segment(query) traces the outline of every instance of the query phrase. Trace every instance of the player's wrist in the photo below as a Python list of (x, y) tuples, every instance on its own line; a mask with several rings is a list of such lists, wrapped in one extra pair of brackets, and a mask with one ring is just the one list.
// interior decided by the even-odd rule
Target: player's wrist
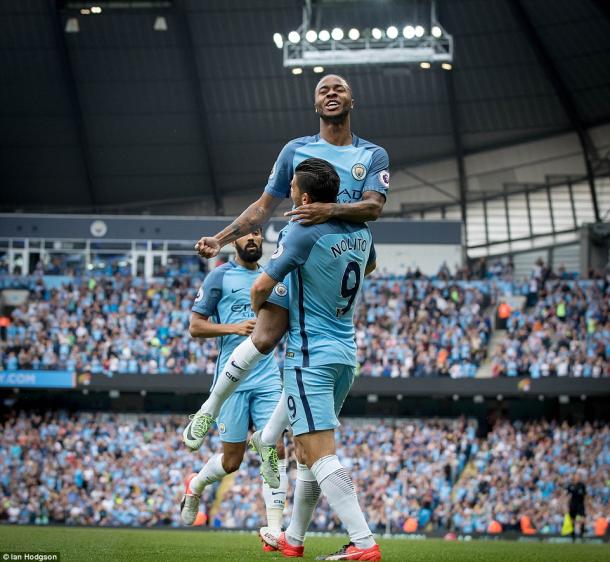
[(219, 245), (219, 248), (221, 248), (227, 244), (234, 241), (230, 239), (232, 235), (223, 235), (220, 233), (212, 237), (212, 239), (217, 241)]

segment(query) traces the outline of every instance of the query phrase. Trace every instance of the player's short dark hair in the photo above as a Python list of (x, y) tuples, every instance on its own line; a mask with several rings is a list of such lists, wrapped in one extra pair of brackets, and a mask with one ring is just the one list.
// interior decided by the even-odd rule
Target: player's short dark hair
[(336, 202), (340, 184), (340, 179), (334, 167), (328, 161), (318, 158), (308, 158), (300, 163), (295, 169), (295, 174), (298, 185), (302, 193), (308, 193), (313, 202)]
[(330, 76), (335, 76), (337, 77), (344, 82), (346, 86), (350, 93), (351, 95), (352, 91), (352, 90), (351, 86), (345, 77), (341, 75), (337, 74), (327, 74), (320, 79), (316, 86), (315, 92), (316, 91), (317, 92), (318, 87), (321, 82), (325, 79)]

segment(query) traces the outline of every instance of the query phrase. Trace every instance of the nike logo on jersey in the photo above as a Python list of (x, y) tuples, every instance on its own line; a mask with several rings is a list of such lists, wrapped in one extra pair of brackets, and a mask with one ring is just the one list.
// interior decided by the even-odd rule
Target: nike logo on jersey
[(234, 289), (233, 288), (231, 292), (234, 293), (238, 292), (239, 291), (243, 290), (243, 286), (242, 288)]
[(278, 492), (272, 491), (272, 495), (284, 494), (285, 496), (286, 492), (284, 492), (278, 491)]

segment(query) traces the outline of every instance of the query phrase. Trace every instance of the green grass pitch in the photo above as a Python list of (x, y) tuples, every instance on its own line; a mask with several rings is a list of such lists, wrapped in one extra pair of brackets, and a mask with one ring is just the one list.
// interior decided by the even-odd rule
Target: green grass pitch
[[(0, 553), (32, 551), (60, 552), (61, 562), (102, 562), (138, 561), (197, 562), (218, 561), (245, 562), (261, 560), (272, 562), (285, 559), (277, 553), (263, 553), (256, 535), (243, 533), (152, 530), (60, 528), (0, 526)], [(554, 562), (573, 561), (601, 562), (610, 560), (610, 546), (604, 545), (520, 543), (503, 541), (446, 542), (441, 540), (416, 541), (391, 539), (380, 539), (384, 561), (391, 562), (424, 561), (436, 562), (449, 561), (480, 562), (499, 561), (550, 561)], [(313, 560), (317, 555), (329, 553), (339, 548), (345, 541), (342, 537), (312, 537), (307, 540), (304, 560)]]

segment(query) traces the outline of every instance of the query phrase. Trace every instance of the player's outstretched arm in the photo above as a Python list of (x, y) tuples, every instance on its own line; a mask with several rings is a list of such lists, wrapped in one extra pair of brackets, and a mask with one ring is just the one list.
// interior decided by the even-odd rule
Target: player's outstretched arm
[(257, 229), (262, 227), (283, 199), (278, 197), (274, 197), (264, 192), (261, 197), (253, 203), (236, 219), (227, 227), (212, 237), (202, 237), (195, 245), (195, 249), (201, 257), (209, 259), (215, 257), (223, 246)]
[(374, 191), (366, 191), (361, 201), (354, 203), (343, 204), (335, 203), (312, 203), (307, 205), (303, 205), (285, 213), (285, 216), (290, 217), (292, 221), (297, 221), (304, 226), (309, 226), (325, 222), (331, 219), (338, 219), (355, 223), (362, 223), (377, 220), (380, 216), (385, 203), (385, 197), (381, 193)]
[(249, 336), (253, 331), (255, 324), (255, 319), (251, 319), (237, 324), (218, 324), (209, 321), (209, 318), (200, 314), (193, 312), (190, 319), (189, 330), (190, 336), (198, 338), (213, 338), (233, 334), (244, 336)]
[(262, 306), (267, 300), (275, 286), (278, 282), (265, 272), (262, 272), (257, 278), (251, 288), (251, 304), (253, 311), (257, 314)]

